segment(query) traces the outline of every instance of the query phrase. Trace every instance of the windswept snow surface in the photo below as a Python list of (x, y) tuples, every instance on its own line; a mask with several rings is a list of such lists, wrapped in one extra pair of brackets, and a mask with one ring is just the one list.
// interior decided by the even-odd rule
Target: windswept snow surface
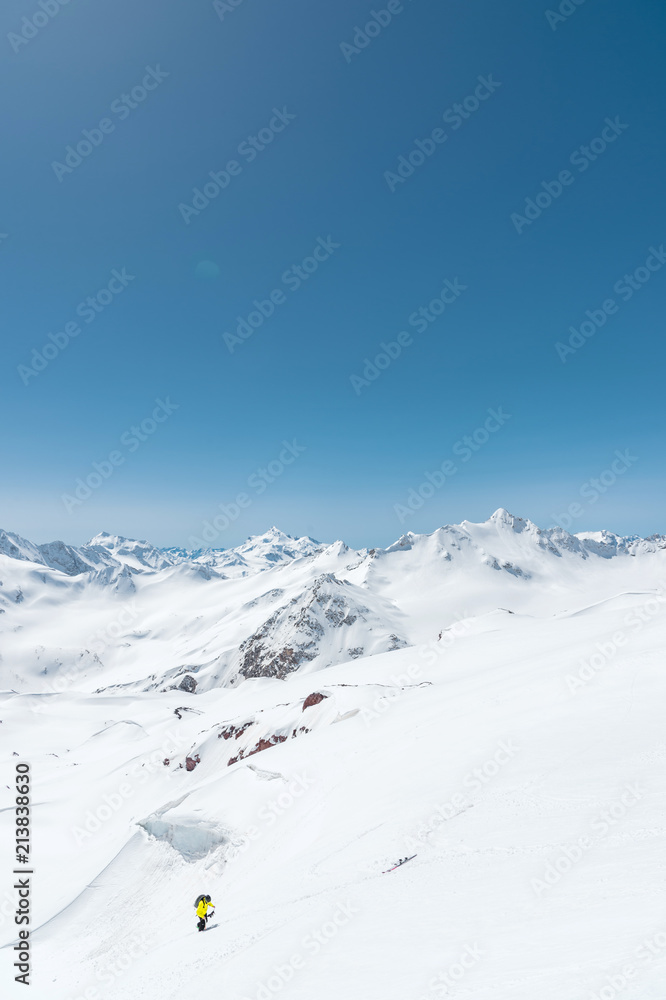
[[(605, 532), (575, 536), (544, 530), (500, 510), (486, 523), (444, 527), (428, 536), (406, 535), (384, 551), (265, 537), (245, 544), (243, 575), (228, 577), (217, 553), (182, 553), (104, 536), (70, 553), (0, 535), (1, 742), (5, 772), (0, 831), (4, 845), (13, 845), (12, 778), (16, 761), (30, 761), (33, 775), (32, 976), (34, 995), (52, 1000), (173, 1000), (192, 995), (291, 1000), (419, 1000), (447, 995), (487, 1000), (663, 1000), (666, 919), (664, 887), (666, 737), (663, 724), (666, 558), (663, 539), (622, 539)], [(260, 633), (271, 655), (307, 640), (306, 618), (316, 636), (316, 653), (280, 678), (241, 674), (241, 644)], [(12, 997), (25, 995), (13, 981), (16, 893), (6, 848), (0, 926), (3, 983)], [(206, 891), (218, 906), (205, 934), (197, 933), (193, 902)], [(184, 675), (200, 680), (194, 692), (177, 688)], [(383, 875), (399, 858), (414, 854), (410, 863)], [(382, 650), (383, 637), (393, 634), (402, 642)], [(77, 557), (93, 568), (72, 574)]]

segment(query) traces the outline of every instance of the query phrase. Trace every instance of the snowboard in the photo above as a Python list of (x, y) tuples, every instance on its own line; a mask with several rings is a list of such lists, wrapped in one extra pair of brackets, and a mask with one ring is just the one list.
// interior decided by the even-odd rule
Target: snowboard
[(381, 873), (388, 873), (396, 869), (417, 856), (416, 854), (411, 856), (400, 859), (395, 865), (388, 869)]

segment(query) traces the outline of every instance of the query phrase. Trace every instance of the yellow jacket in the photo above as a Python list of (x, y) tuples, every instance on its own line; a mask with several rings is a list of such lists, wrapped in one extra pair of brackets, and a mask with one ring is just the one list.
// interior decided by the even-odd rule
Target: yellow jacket
[(214, 908), (214, 904), (206, 902), (206, 900), (202, 899), (199, 904), (196, 911), (196, 915), (200, 918), (204, 918), (209, 910)]

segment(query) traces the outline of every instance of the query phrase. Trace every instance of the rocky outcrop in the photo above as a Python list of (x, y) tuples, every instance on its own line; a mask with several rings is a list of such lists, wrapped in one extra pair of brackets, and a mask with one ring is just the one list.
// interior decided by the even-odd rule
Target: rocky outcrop
[(238, 755), (232, 758), (228, 762), (228, 767), (240, 760), (270, 748), (278, 744), (286, 741), (287, 736), (280, 734), (274, 734), (267, 739), (261, 738), (253, 748), (246, 752), (240, 751)]
[(239, 739), (244, 733), (253, 723), (253, 719), (240, 726), (228, 725), (218, 733), (218, 739), (221, 738), (227, 740), (232, 738)]
[(320, 703), (328, 696), (319, 692), (314, 692), (307, 697), (304, 701), (302, 710), (304, 711), (308, 708)]
[(239, 647), (240, 661), (238, 672), (244, 678), (269, 677), (282, 678), (317, 659), (323, 668), (333, 662), (343, 662), (371, 652), (383, 652), (402, 647), (408, 643), (394, 632), (392, 617), (396, 611), (390, 605), (350, 582), (339, 580), (332, 572), (319, 576), (310, 588), (278, 609)]

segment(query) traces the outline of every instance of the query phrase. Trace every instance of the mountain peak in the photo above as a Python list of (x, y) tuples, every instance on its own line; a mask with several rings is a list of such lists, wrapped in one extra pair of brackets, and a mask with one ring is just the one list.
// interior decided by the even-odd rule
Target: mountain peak
[(488, 522), (498, 527), (505, 526), (518, 533), (526, 530), (540, 533), (540, 529), (530, 520), (512, 514), (504, 508), (500, 507), (491, 516)]
[(514, 517), (506, 508), (501, 507), (496, 509), (489, 519), (491, 521), (512, 521)]
[(323, 548), (319, 543), (307, 536), (296, 538), (285, 533), (274, 525), (262, 534), (248, 537), (242, 544), (235, 549), (229, 551), (236, 553), (244, 560), (267, 562), (275, 564), (315, 554)]
[(281, 543), (286, 540), (290, 541), (294, 541), (294, 538), (281, 530), (277, 526), (273, 525), (260, 535), (248, 536), (246, 543), (251, 542), (263, 541), (275, 543), (276, 542)]
[[(123, 536), (111, 534), (105, 531), (101, 531), (94, 536), (86, 543), (86, 547), (102, 546), (105, 548), (112, 548), (127, 543), (136, 544), (136, 540), (128, 539)], [(147, 544), (145, 541), (139, 544)]]

